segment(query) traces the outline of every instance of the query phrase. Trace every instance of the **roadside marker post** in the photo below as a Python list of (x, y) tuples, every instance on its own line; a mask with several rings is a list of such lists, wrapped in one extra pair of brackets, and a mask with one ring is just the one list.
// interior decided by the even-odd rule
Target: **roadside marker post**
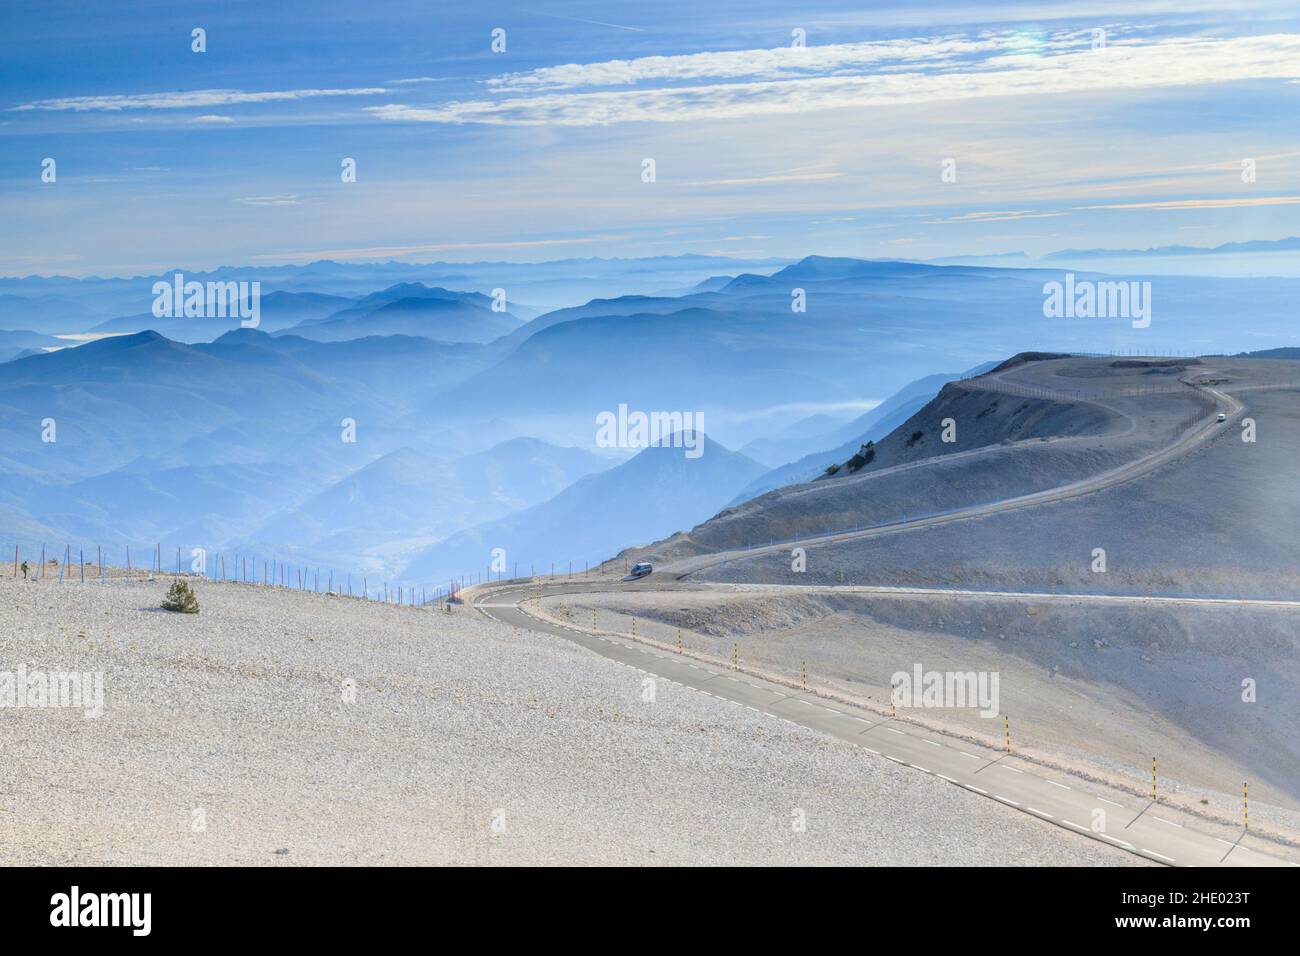
[(1156, 759), (1153, 755), (1152, 760), (1152, 770), (1151, 793), (1151, 798), (1153, 802), (1157, 800), (1157, 782)]
[(802, 687), (805, 692), (807, 689), (807, 678), (806, 661), (801, 661), (801, 671)]
[(1248, 782), (1243, 782), (1243, 823), (1244, 829), (1248, 829), (1249, 824), (1248, 815)]
[(738, 643), (733, 643), (732, 651), (733, 665), (733, 669), (738, 670)]
[(896, 719), (896, 688), (891, 685), (891, 718)]
[(682, 633), (681, 628), (677, 628), (677, 649), (679, 654), (683, 652)]
[(1004, 714), (1005, 743), (1006, 753), (1011, 754), (1011, 741), (1009, 727), (1009, 717)]
[(631, 630), (631, 636), (633, 641), (637, 641), (636, 634), (636, 619), (632, 617)]

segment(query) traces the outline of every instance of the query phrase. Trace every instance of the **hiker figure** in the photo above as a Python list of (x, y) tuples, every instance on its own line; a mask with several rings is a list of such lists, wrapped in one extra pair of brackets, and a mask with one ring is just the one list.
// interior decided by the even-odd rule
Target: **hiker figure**
[(21, 569), (23, 576), (24, 580), (27, 580), (29, 567), (27, 560), (21, 563)]

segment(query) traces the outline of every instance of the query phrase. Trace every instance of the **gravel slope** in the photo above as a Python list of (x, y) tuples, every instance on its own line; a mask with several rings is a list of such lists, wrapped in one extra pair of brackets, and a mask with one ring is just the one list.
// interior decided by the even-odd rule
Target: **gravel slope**
[[(642, 700), (644, 675), (557, 640), (496, 625), (463, 611), (451, 615), (226, 583), (198, 582), (202, 614), (184, 617), (156, 610), (168, 582), (93, 584), (26, 583), (0, 580), (0, 671), (37, 668), (104, 672), (104, 715), (95, 720), (69, 709), (0, 709), (9, 772), (0, 788), (0, 863), (9, 864), (1046, 864), (1127, 865), (1137, 859), (805, 730), (660, 682), (655, 703)], [(807, 818), (806, 832), (793, 830), (796, 809)], [(348, 680), (356, 682), (355, 702), (343, 699)]]

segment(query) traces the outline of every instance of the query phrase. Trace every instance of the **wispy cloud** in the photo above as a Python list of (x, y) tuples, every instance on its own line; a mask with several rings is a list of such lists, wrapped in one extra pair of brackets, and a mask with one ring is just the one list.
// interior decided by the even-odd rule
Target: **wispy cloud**
[(234, 201), (243, 204), (257, 206), (276, 206), (301, 205), (303, 201), (296, 195), (277, 195), (273, 196), (249, 197), (238, 198)]
[(968, 213), (945, 218), (924, 220), (928, 224), (983, 223), (985, 222), (1010, 221), (1028, 219), (1053, 218), (1069, 214), (1061, 211), (989, 211)]
[(192, 122), (203, 124), (219, 125), (228, 124), (232, 124), (236, 121), (228, 116), (213, 114), (205, 114), (193, 117)]
[(1081, 206), (1075, 208), (1086, 209), (1206, 209), (1256, 207), (1300, 204), (1300, 196), (1275, 196), (1273, 197), (1250, 197), (1219, 199), (1193, 199)]
[(410, 245), (393, 245), (323, 250), (311, 250), (255, 255), (250, 259), (290, 262), (295, 261), (311, 261), (322, 259), (347, 260), (397, 258), (419, 254), (434, 254), (452, 251), (464, 251), (498, 249), (519, 249), (598, 244), (628, 238), (625, 236), (591, 236), (567, 239), (535, 240), (516, 240), (481, 242), (456, 242)]
[(649, 82), (712, 79), (777, 79), (922, 62), (940, 64), (977, 53), (1006, 52), (1008, 40), (1005, 36), (977, 38), (958, 36), (928, 39), (920, 38), (830, 45), (699, 53), (604, 61), (590, 64), (566, 64), (506, 75), (486, 81), (489, 88), (502, 91), (552, 90), (604, 86), (623, 86)]
[(344, 89), (306, 89), (250, 92), (237, 90), (215, 89), (197, 91), (73, 97), (39, 100), (11, 107), (9, 111), (114, 111), (138, 109), (178, 109), (291, 101), (322, 97), (378, 95), (391, 92), (386, 87)]
[[(589, 126), (628, 122), (674, 122), (729, 119), (867, 106), (890, 106), (991, 97), (1102, 92), (1112, 90), (1212, 84), (1244, 80), (1275, 79), (1288, 80), (1300, 76), (1300, 34), (1275, 34), (1227, 39), (1169, 39), (1109, 45), (1100, 50), (1078, 49), (1056, 52), (1046, 42), (1027, 53), (1001, 42), (1002, 55), (938, 72), (911, 72), (841, 75), (839, 58), (828, 68), (834, 75), (645, 89), (554, 93), (461, 101), (426, 107), (390, 103), (365, 109), (383, 120), (461, 124)], [(577, 75), (525, 74), (501, 80), (501, 91), (519, 92), (537, 75), (537, 87), (596, 82), (599, 75), (618, 76), (611, 60), (595, 69), (577, 67)], [(680, 67), (635, 66), (631, 76), (688, 77), (741, 69), (747, 62), (733, 57), (722, 66), (687, 65)], [(779, 53), (773, 69), (786, 62), (791, 51), (749, 51), (757, 55)]]
[(764, 175), (740, 178), (729, 178), (695, 181), (684, 184), (690, 186), (716, 186), (755, 185), (781, 183), (816, 182), (837, 178), (844, 174), (839, 172), (821, 169), (796, 169)]

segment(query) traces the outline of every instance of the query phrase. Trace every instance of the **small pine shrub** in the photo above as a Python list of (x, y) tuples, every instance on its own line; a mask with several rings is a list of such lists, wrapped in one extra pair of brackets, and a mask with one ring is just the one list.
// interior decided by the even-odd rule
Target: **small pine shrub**
[(856, 471), (873, 461), (876, 453), (873, 442), (869, 441), (861, 446), (859, 452), (847, 461), (846, 464), (850, 471)]
[(841, 466), (837, 462), (826, 467), (825, 472), (826, 476), (833, 476), (839, 471)]
[(161, 606), (165, 610), (182, 613), (197, 614), (200, 610), (196, 595), (186, 581), (177, 578), (171, 586)]

